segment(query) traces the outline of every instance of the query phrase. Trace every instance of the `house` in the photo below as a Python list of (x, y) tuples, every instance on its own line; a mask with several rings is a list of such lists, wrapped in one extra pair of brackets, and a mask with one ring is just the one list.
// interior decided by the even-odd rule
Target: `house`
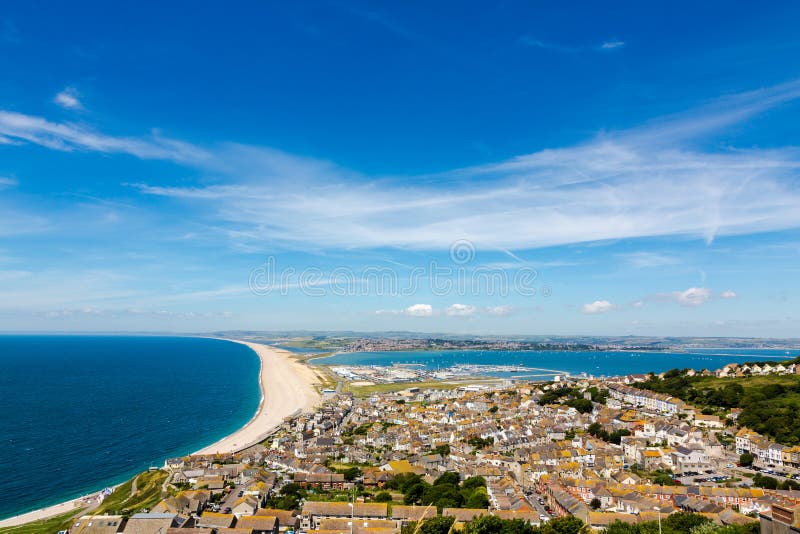
[(180, 528), (188, 521), (188, 517), (179, 515), (174, 513), (164, 513), (153, 512), (149, 513), (139, 513), (135, 514), (129, 518), (123, 530), (124, 534), (163, 534), (168, 528)]
[(237, 519), (236, 527), (240, 528), (252, 530), (252, 534), (279, 534), (279, 522), (278, 518), (274, 516), (257, 515), (255, 516), (242, 516)]
[(297, 531), (300, 529), (300, 517), (296, 515), (293, 511), (288, 510), (270, 509), (260, 509), (256, 511), (256, 516), (271, 516), (277, 518), (279, 525), (279, 531), (284, 532), (288, 530)]
[(236, 520), (236, 516), (233, 514), (228, 514), (205, 511), (196, 521), (196, 526), (202, 528), (209, 528), (214, 529), (225, 528), (229, 528), (233, 526)]
[(398, 522), (400, 527), (408, 525), (408, 523), (436, 516), (438, 511), (433, 507), (423, 506), (392, 505), (391, 512), (392, 519)]
[(301, 514), (301, 529), (306, 530), (312, 530), (317, 529), (319, 524), (323, 519), (334, 518), (348, 518), (353, 517), (361, 520), (368, 519), (386, 519), (388, 516), (388, 505), (385, 503), (362, 503), (356, 502), (355, 504), (343, 502), (324, 502), (308, 501), (303, 506)]
[(181, 491), (176, 495), (163, 500), (154, 506), (150, 512), (185, 514), (194, 514), (199, 515), (203, 510), (205, 505), (210, 499), (210, 490), (194, 490), (192, 491)]
[(339, 473), (309, 473), (297, 472), (294, 476), (294, 482), (304, 488), (315, 487), (327, 490), (334, 489), (344, 489), (346, 482), (343, 474)]
[(671, 454), (674, 471), (678, 473), (694, 472), (698, 473), (711, 468), (707, 455), (704, 450), (700, 448), (693, 449), (678, 446)]
[(231, 507), (231, 512), (237, 517), (248, 515), (254, 515), (259, 507), (259, 501), (257, 497), (253, 495), (245, 495), (238, 499)]
[(694, 418), (694, 424), (699, 427), (718, 429), (724, 428), (724, 422), (718, 417), (720, 416), (712, 415), (696, 414)]
[(122, 531), (124, 524), (124, 518), (120, 515), (84, 515), (77, 519), (72, 525), (69, 530), (69, 534), (115, 534)]
[[(354, 534), (398, 534), (400, 529), (395, 521), (384, 519), (356, 519), (352, 526)], [(318, 531), (340, 532), (344, 533), (349, 531), (351, 522), (350, 518), (329, 518), (321, 521), (319, 525)]]
[(628, 485), (632, 485), (639, 484), (641, 481), (640, 477), (633, 473), (624, 471), (619, 471), (612, 476), (612, 479), (621, 484)]

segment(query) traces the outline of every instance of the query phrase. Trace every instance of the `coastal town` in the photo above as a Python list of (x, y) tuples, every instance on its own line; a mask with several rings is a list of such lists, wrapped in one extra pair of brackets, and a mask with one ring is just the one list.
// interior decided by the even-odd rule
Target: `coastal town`
[[(157, 472), (159, 486), (148, 506), (136, 507), (136, 480), (121, 488), (128, 493), (111, 506), (120, 487), (79, 503), (86, 511), (74, 514), (64, 530), (72, 534), (276, 534), (284, 532), (311, 534), (401, 534), (433, 520), (445, 522), (445, 530), (474, 528), (475, 522), (497, 518), (517, 527), (541, 528), (569, 520), (581, 529), (551, 532), (635, 532), (622, 530), (688, 516), (733, 532), (791, 532), (800, 522), (800, 446), (784, 446), (737, 423), (741, 409), (711, 414), (672, 396), (642, 388), (646, 381), (659, 379), (658, 375), (630, 375), (603, 379), (563, 376), (557, 381), (497, 380), (491, 383), (441, 385), (362, 394), (325, 387), (313, 408), (287, 415), (255, 444), (236, 450), (204, 450), (190, 456), (171, 458)], [(748, 365), (731, 364), (714, 371), (682, 371), (689, 377), (718, 378), (764, 376), (791, 377), (800, 373), (800, 364), (767, 363)]]

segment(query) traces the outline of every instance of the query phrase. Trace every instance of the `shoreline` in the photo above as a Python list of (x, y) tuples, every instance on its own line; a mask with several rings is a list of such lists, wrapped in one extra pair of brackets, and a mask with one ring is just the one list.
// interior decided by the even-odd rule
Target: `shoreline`
[[(225, 338), (212, 338), (235, 343), (244, 344), (254, 351), (260, 360), (259, 375), (260, 402), (255, 414), (246, 424), (227, 436), (188, 455), (207, 455), (219, 453), (224, 454), (237, 452), (259, 443), (283, 422), (284, 418), (297, 412), (311, 409), (321, 397), (314, 386), (319, 383), (319, 378), (309, 366), (292, 358), (291, 352), (262, 344)], [(73, 511), (77, 512), (86, 507), (85, 513), (90, 513), (90, 509), (100, 504), (98, 497), (103, 489), (59, 503), (0, 520), (0, 528), (12, 527), (47, 519)]]
[(257, 354), (260, 360), (259, 383), (261, 398), (258, 409), (252, 418), (242, 427), (233, 433), (191, 454), (191, 456), (201, 455), (235, 453), (250, 447), (262, 441), (287, 417), (299, 411), (310, 410), (321, 398), (314, 386), (319, 382), (317, 376), (310, 367), (293, 359), (291, 352), (259, 343), (221, 338), (217, 338), (247, 346)]

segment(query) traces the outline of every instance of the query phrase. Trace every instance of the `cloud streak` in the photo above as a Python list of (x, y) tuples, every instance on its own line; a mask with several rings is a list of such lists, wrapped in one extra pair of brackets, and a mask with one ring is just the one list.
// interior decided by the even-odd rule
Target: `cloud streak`
[[(154, 134), (142, 137), (114, 137), (75, 123), (60, 123), (18, 113), (0, 111), (0, 136), (16, 143), (31, 143), (55, 150), (127, 154), (139, 158), (175, 161), (220, 177), (216, 185), (175, 186), (144, 183), (132, 185), (142, 194), (161, 197), (190, 208), (199, 222), (215, 228), (238, 246), (256, 250), (266, 244), (297, 248), (339, 249), (394, 247), (417, 250), (445, 250), (456, 239), (468, 239), (481, 249), (518, 250), (578, 243), (646, 237), (682, 236), (713, 241), (717, 235), (741, 235), (800, 227), (800, 154), (796, 148), (700, 150), (694, 140), (800, 96), (800, 83), (794, 82), (733, 96), (693, 112), (672, 116), (636, 129), (603, 134), (575, 146), (546, 149), (494, 164), (458, 169), (436, 175), (409, 177), (368, 177), (325, 161), (291, 155), (274, 149), (227, 143), (208, 148)], [(647, 267), (665, 260), (654, 256), (633, 258), (634, 266)]]

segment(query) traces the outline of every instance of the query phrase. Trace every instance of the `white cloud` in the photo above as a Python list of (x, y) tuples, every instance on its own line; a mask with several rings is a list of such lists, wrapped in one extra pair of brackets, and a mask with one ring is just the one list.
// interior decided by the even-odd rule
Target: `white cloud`
[(611, 41), (606, 41), (601, 44), (600, 48), (603, 50), (611, 50), (620, 48), (624, 47), (626, 43), (620, 40), (615, 40)]
[(478, 310), (475, 306), (455, 303), (450, 306), (445, 310), (445, 314), (449, 316), (458, 316), (463, 317), (472, 316), (476, 314)]
[(722, 292), (721, 292), (719, 296), (724, 299), (729, 299), (738, 297), (737, 293), (731, 290), (726, 290)]
[(684, 306), (695, 307), (703, 305), (711, 298), (712, 294), (710, 289), (702, 287), (691, 287), (684, 291), (678, 291), (671, 294), (675, 301)]
[(405, 314), (410, 316), (419, 317), (428, 317), (433, 315), (433, 307), (429, 304), (414, 304), (405, 309)]
[(599, 314), (609, 312), (617, 306), (606, 300), (599, 300), (591, 303), (584, 304), (582, 307), (582, 312), (586, 314)]
[[(741, 235), (800, 227), (800, 191), (796, 185), (800, 175), (800, 151), (791, 147), (768, 149), (692, 149), (694, 139), (800, 96), (800, 81), (726, 98), (715, 105), (665, 119), (634, 130), (604, 134), (577, 146), (542, 150), (505, 161), (428, 176), (385, 178), (364, 176), (325, 161), (294, 156), (271, 148), (226, 144), (205, 148), (154, 134), (142, 137), (114, 137), (77, 124), (52, 122), (40, 117), (0, 111), (0, 137), (15, 143), (33, 143), (56, 150), (85, 150), (180, 162), (220, 178), (216, 185), (188, 186), (138, 184), (142, 194), (165, 196), (194, 209), (194, 221), (229, 237), (235, 246), (256, 249), (266, 243), (295, 247), (346, 248), (400, 247), (418, 250), (446, 250), (455, 239), (470, 239), (479, 249), (512, 250), (642, 237), (687, 236), (711, 241), (718, 235)], [(665, 258), (640, 258), (632, 260), (642, 266)]]
[(0, 176), (0, 190), (18, 185), (18, 181), (16, 179), (8, 177)]
[(506, 316), (511, 314), (514, 309), (512, 305), (501, 305), (497, 306), (491, 306), (486, 308), (485, 310), (488, 315), (495, 316)]
[(67, 87), (56, 95), (53, 101), (60, 106), (66, 109), (82, 109), (83, 107), (79, 99), (79, 95), (76, 89), (71, 87)]

